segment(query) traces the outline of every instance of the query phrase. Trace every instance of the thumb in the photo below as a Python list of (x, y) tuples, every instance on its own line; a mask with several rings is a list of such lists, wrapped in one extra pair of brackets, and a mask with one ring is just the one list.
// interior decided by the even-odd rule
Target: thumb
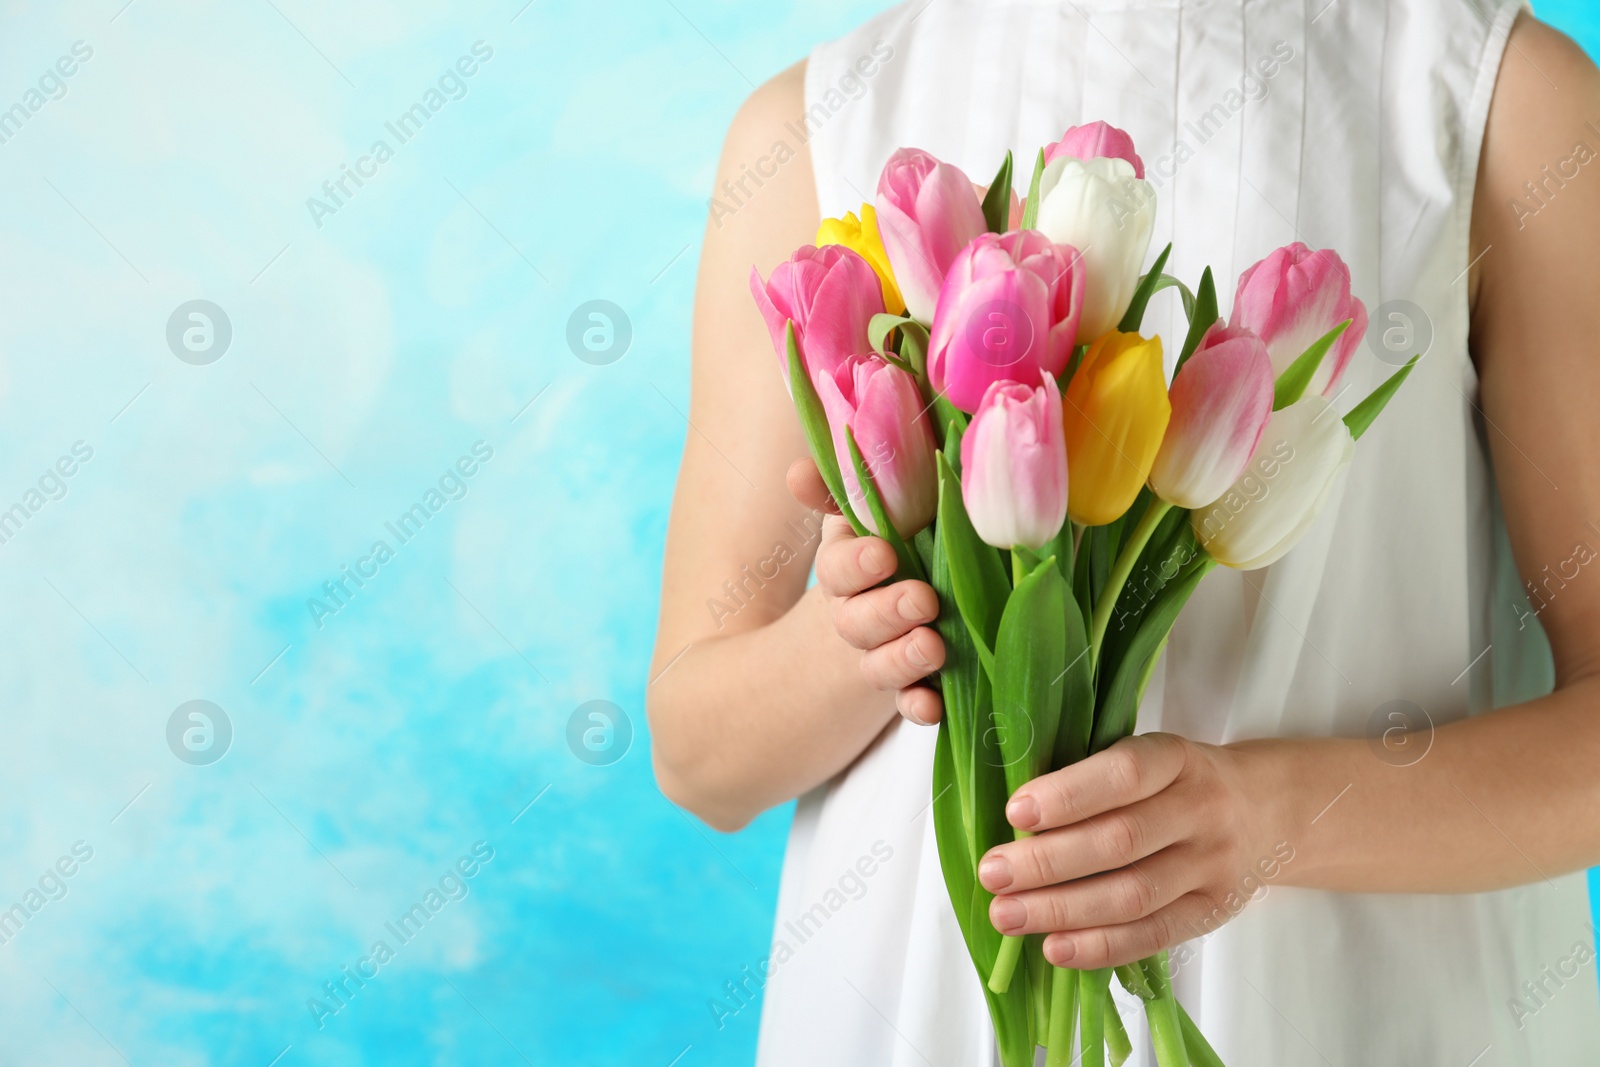
[(833, 500), (813, 460), (808, 457), (795, 461), (787, 471), (786, 484), (791, 495), (801, 504), (809, 508), (832, 514), (840, 514), (839, 509)]

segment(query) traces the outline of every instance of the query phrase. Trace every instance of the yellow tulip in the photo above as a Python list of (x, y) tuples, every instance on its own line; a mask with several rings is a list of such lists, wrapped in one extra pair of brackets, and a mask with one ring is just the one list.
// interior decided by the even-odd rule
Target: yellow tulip
[(1088, 527), (1112, 523), (1128, 509), (1147, 480), (1172, 414), (1164, 375), (1161, 339), (1110, 331), (1092, 343), (1071, 380), (1063, 400), (1064, 424), (1068, 462), (1069, 514), (1073, 521)]
[(818, 229), (816, 243), (819, 247), (832, 244), (845, 246), (862, 256), (872, 267), (880, 281), (885, 308), (889, 314), (904, 315), (906, 306), (897, 285), (878, 229), (875, 208), (869, 204), (863, 204), (860, 219), (853, 213), (847, 213), (841, 218), (824, 219)]

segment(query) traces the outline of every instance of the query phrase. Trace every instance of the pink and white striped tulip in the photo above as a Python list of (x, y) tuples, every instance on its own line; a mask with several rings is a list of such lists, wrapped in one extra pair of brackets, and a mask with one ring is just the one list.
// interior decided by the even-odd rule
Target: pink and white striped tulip
[(1366, 330), (1368, 318), (1363, 302), (1351, 294), (1351, 273), (1336, 251), (1327, 249), (1314, 251), (1298, 241), (1273, 252), (1241, 274), (1229, 324), (1248, 327), (1265, 341), (1276, 374), (1280, 374), (1319, 339), (1348, 318), (1352, 322), (1325, 357), (1307, 390), (1308, 395), (1330, 395), (1336, 388)]
[(1207, 331), (1196, 350), (1180, 369), (1169, 390), (1171, 417), (1149, 478), (1151, 489), (1163, 500), (1187, 509), (1201, 508), (1218, 499), (1245, 470), (1271, 417), (1274, 397), (1274, 372), (1265, 345), (1254, 333), (1242, 327), (1230, 327), (1218, 322)]
[(876, 209), (880, 234), (909, 314), (921, 323), (931, 323), (938, 294), (951, 263), (968, 242), (987, 230), (976, 188), (959, 168), (943, 163), (927, 152), (903, 147), (890, 157), (879, 179)]
[(1208, 507), (1190, 512), (1195, 535), (1207, 552), (1224, 565), (1241, 570), (1259, 569), (1277, 561), (1298, 543), (1316, 521), (1339, 476), (1353, 459), (1356, 441), (1327, 398), (1313, 394), (1273, 413), (1255, 454), (1242, 476)]
[(845, 359), (829, 373), (817, 375), (818, 393), (830, 426), (835, 452), (849, 500), (861, 521), (876, 534), (882, 534), (866, 506), (845, 433), (847, 425), (852, 431), (864, 462), (882, 498), (892, 524), (907, 539), (934, 520), (938, 496), (934, 436), (917, 383), (911, 375), (874, 354), (856, 354)]
[(794, 321), (797, 347), (811, 379), (830, 373), (850, 355), (870, 349), (867, 329), (873, 315), (884, 312), (881, 284), (871, 265), (861, 255), (842, 245), (804, 246), (775, 268), (764, 284), (754, 267), (749, 279), (754, 299), (766, 323), (787, 383), (786, 322)]
[(998, 548), (1039, 548), (1059, 532), (1066, 518), (1068, 477), (1061, 396), (1053, 378), (1043, 374), (1040, 387), (1012, 381), (997, 381), (988, 388), (961, 441), (963, 501), (976, 533), (985, 542)]
[(1135, 150), (1133, 139), (1126, 131), (1098, 120), (1084, 125), (1070, 127), (1059, 141), (1045, 148), (1045, 160), (1047, 164), (1062, 156), (1085, 160), (1101, 157), (1122, 158), (1131, 164), (1135, 178), (1144, 179), (1144, 165)]
[(928, 368), (930, 385), (960, 410), (974, 412), (993, 383), (1001, 381), (1036, 382), (1042, 370), (1058, 377), (1065, 369), (1078, 332), (1085, 287), (1084, 272), (1074, 249), (1056, 244), (1036, 230), (980, 234), (954, 259), (940, 292), (930, 337)]

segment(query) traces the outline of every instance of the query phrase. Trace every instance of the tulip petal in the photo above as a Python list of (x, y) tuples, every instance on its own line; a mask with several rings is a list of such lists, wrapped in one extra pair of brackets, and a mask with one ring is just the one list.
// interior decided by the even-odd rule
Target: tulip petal
[(1271, 363), (1263, 342), (1248, 331), (1212, 328), (1178, 374), (1170, 388), (1171, 418), (1149, 479), (1152, 488), (1160, 498), (1183, 508), (1200, 508), (1218, 499), (1246, 469), (1271, 416), (1274, 395)]

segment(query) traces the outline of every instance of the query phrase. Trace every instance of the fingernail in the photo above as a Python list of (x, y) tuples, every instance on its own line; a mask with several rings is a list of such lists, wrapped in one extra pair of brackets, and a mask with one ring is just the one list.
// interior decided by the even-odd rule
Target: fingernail
[(1010, 885), (1013, 879), (1010, 863), (1003, 854), (995, 853), (987, 856), (982, 860), (978, 869), (979, 880), (988, 891), (998, 893)]
[(873, 541), (863, 546), (857, 560), (865, 574), (875, 576), (892, 574), (894, 566), (892, 550), (883, 542)]
[(1019, 829), (1030, 829), (1040, 821), (1040, 809), (1035, 799), (1026, 795), (1012, 797), (1007, 806), (1006, 811), (1007, 818), (1011, 825)]
[(933, 665), (920, 651), (917, 643), (914, 639), (906, 645), (906, 659), (915, 667), (925, 670), (933, 670)]
[(991, 923), (1001, 932), (1012, 931), (1024, 925), (1026, 920), (1026, 907), (1018, 899), (1001, 897), (994, 900), (990, 909)]
[(918, 622), (926, 621), (929, 617), (919, 602), (920, 598), (908, 590), (899, 600), (897, 607), (898, 612), (905, 621)]
[(1055, 966), (1067, 966), (1076, 955), (1076, 942), (1069, 938), (1060, 938), (1048, 942), (1045, 947), (1046, 955)]

